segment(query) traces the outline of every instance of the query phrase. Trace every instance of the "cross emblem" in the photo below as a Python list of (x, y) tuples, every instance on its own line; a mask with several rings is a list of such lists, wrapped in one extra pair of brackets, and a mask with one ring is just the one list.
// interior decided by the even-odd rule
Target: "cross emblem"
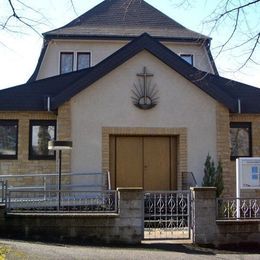
[(156, 85), (151, 86), (151, 80), (148, 79), (154, 76), (154, 75), (148, 72), (145, 66), (142, 73), (135, 74), (138, 75), (136, 76), (141, 78), (138, 85), (134, 84), (134, 89), (132, 90), (133, 94), (132, 98), (134, 105), (141, 109), (145, 109), (146, 110), (154, 107), (157, 103), (158, 96), (157, 98), (158, 91), (156, 89)]

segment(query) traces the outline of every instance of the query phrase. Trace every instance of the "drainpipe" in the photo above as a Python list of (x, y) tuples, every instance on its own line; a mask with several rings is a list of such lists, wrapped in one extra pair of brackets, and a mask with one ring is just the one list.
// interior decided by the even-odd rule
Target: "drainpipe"
[(241, 114), (241, 100), (240, 99), (236, 100), (238, 101), (238, 113)]
[(49, 96), (45, 96), (46, 107), (45, 107), (49, 113), (50, 111), (51, 113), (51, 97)]

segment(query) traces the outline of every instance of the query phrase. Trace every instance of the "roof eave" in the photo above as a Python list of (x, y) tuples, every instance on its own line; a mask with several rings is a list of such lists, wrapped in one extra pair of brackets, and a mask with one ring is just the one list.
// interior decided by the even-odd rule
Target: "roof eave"
[[(47, 40), (62, 39), (67, 39), (80, 40), (84, 39), (93, 40), (132, 40), (139, 37), (140, 35), (133, 36), (127, 35), (103, 35), (95, 34), (91, 35), (71, 34), (43, 34), (45, 39)], [(161, 41), (184, 42), (205, 42), (211, 38), (204, 37), (206, 38), (200, 37), (175, 37), (157, 36), (153, 36), (153, 38), (158, 40)]]

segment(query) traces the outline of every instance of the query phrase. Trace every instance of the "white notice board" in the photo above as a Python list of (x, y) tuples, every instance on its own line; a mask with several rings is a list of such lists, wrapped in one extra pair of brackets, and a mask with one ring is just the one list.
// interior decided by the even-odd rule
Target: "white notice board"
[(249, 158), (241, 158), (237, 159), (236, 164), (237, 185), (237, 189), (260, 189), (260, 157), (253, 157)]

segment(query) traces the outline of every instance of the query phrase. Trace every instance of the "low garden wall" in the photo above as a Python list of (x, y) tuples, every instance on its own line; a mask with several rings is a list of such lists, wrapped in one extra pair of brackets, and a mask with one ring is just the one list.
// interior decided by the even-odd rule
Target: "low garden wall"
[[(4, 205), (0, 206), (0, 237), (44, 241), (81, 243), (82, 244), (103, 242), (110, 243), (115, 243), (138, 244), (143, 240), (144, 232), (144, 211), (143, 207), (144, 201), (144, 196), (142, 188), (119, 188), (119, 201), (117, 213), (91, 214), (87, 214), (79, 213), (75, 214), (67, 213), (47, 213), (43, 214), (21, 213), (6, 214)], [(260, 244), (260, 219), (249, 220), (216, 220), (216, 195), (215, 188), (201, 188), (197, 187), (191, 189), (192, 227), (192, 237), (193, 243), (220, 246), (230, 244), (240, 245), (241, 244)]]
[(228, 220), (216, 220), (216, 214), (217, 210), (216, 205), (216, 192), (215, 188), (193, 188), (191, 189), (193, 200), (193, 204), (192, 209), (194, 218), (193, 225), (193, 242), (199, 244), (211, 244), (215, 246), (231, 245), (253, 244), (251, 245), (260, 244), (260, 219)]
[(228, 221), (228, 220), (223, 221), (223, 220), (217, 222), (216, 224), (217, 232), (216, 231), (217, 237), (218, 245), (233, 244), (238, 245), (242, 244), (246, 244), (250, 245), (259, 244), (260, 246), (260, 219), (256, 220), (232, 220)]
[(123, 189), (118, 188), (119, 196), (119, 209), (118, 213), (111, 214), (107, 213), (103, 214), (100, 213), (84, 214), (79, 213), (75, 214), (60, 213), (38, 214), (25, 213), (21, 214), (10, 214), (6, 215), (4, 206), (1, 207), (0, 212), (0, 236), (7, 238), (23, 239), (43, 241), (64, 242), (80, 243), (84, 244), (89, 243), (98, 242), (135, 244), (140, 243), (143, 238), (143, 194), (142, 189), (136, 188), (129, 188)]

